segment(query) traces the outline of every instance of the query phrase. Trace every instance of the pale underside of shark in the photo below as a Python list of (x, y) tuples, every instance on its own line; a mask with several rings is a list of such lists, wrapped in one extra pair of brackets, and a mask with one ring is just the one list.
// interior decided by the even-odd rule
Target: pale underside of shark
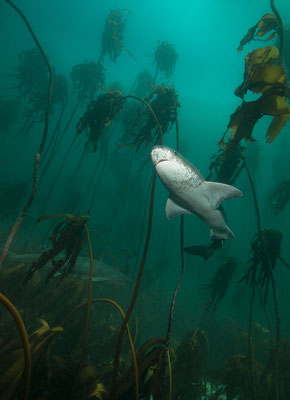
[(177, 215), (186, 214), (195, 214), (203, 220), (211, 229), (210, 236), (212, 240), (217, 239), (226, 239), (235, 236), (226, 224), (222, 213), (219, 209), (223, 201), (233, 198), (242, 196), (242, 192), (233, 186), (221, 183), (205, 181), (201, 174), (192, 164), (175, 151), (165, 146), (154, 146), (151, 151), (151, 159), (158, 175), (163, 184), (169, 192), (169, 195), (166, 206), (166, 215), (169, 220)]
[[(98, 283), (106, 282), (109, 283), (128, 283), (131, 279), (116, 268), (97, 259), (94, 259), (93, 266), (93, 282)], [(27, 253), (17, 254), (12, 251), (9, 251), (5, 260), (5, 266), (14, 266), (23, 263), (29, 268), (35, 260), (36, 262), (41, 254), (42, 253)], [(88, 280), (89, 276), (90, 266), (90, 259), (87, 257), (79, 256), (72, 272), (70, 275), (82, 280)], [(46, 273), (49, 269), (53, 269), (53, 266), (51, 262), (49, 262), (39, 271), (45, 270)], [(54, 274), (54, 276), (60, 276), (62, 272)]]

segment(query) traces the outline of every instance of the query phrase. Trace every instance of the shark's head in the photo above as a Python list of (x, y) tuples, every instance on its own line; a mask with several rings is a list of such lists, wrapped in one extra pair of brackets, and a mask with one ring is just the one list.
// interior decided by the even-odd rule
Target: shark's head
[(154, 166), (159, 177), (167, 189), (170, 191), (178, 190), (186, 184), (190, 178), (192, 173), (191, 169), (189, 168), (187, 160), (182, 157), (179, 153), (165, 146), (154, 146), (151, 151), (151, 158)]
[(150, 154), (152, 162), (155, 167), (161, 162), (166, 161), (178, 161), (180, 155), (177, 152), (166, 146), (160, 145), (152, 147), (151, 154)]

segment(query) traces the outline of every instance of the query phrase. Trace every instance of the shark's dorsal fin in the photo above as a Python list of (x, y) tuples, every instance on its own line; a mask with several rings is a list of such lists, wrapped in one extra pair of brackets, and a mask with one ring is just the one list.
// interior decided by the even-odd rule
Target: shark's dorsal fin
[(218, 209), (223, 201), (233, 198), (242, 196), (242, 192), (236, 188), (230, 185), (225, 184), (216, 182), (205, 182), (205, 194), (209, 201), (213, 209)]
[(178, 205), (169, 197), (167, 200), (165, 211), (166, 213), (166, 217), (169, 219), (171, 219), (176, 216), (183, 214), (192, 214), (191, 212), (183, 208)]

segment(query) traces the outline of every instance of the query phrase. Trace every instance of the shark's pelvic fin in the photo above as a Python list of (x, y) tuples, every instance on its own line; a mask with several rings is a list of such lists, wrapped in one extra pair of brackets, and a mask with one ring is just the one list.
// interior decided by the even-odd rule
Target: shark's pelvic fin
[(225, 184), (216, 182), (205, 182), (206, 187), (205, 188), (205, 194), (208, 199), (210, 202), (212, 208), (214, 209), (218, 209), (223, 201), (233, 198), (242, 196), (242, 192), (236, 188), (230, 185)]
[(235, 236), (231, 230), (229, 229), (227, 225), (226, 224), (224, 229), (221, 229), (211, 228), (210, 233), (210, 238), (211, 240), (222, 239), (234, 238)]
[(183, 214), (192, 214), (191, 212), (183, 208), (178, 205), (169, 197), (167, 200), (166, 206), (165, 210), (167, 219), (171, 219), (176, 216)]

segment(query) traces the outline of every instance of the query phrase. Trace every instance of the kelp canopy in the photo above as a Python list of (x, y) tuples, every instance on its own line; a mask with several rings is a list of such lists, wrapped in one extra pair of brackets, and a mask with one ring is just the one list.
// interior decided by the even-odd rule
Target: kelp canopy
[(282, 236), (281, 232), (275, 229), (264, 228), (261, 232), (253, 236), (251, 243), (251, 249), (253, 256), (248, 262), (250, 265), (245, 275), (241, 281), (245, 280), (248, 285), (252, 287), (259, 285), (263, 288), (265, 287), (264, 301), (266, 302), (268, 292), (269, 284), (272, 278), (272, 274), (280, 255)]
[[(40, 86), (39, 90), (32, 92), (29, 97), (29, 101), (26, 106), (24, 110), (25, 117), (29, 120), (34, 117), (39, 116), (42, 121), (45, 117), (47, 102), (47, 93), (48, 77), (46, 77), (46, 81), (47, 85)], [(55, 74), (54, 70), (54, 88), (52, 96), (52, 100), (51, 113), (53, 113), (55, 105), (62, 105), (66, 103), (68, 99), (68, 84), (64, 75), (62, 74)]]
[(18, 80), (17, 88), (18, 88), (22, 96), (28, 97), (33, 94), (39, 91), (39, 90), (47, 81), (48, 73), (46, 65), (40, 52), (37, 48), (27, 50), (23, 51), (19, 54), (19, 61), (16, 70), (15, 74), (8, 75)]
[[(51, 249), (45, 251), (39, 256), (38, 260), (33, 263), (30, 269), (27, 273), (23, 281), (24, 286), (32, 277), (34, 273), (42, 268), (51, 260), (53, 267), (47, 276), (44, 283), (46, 283), (64, 266), (61, 277), (62, 279), (72, 272), (83, 245), (83, 239), (85, 232), (85, 225), (89, 217), (85, 216), (73, 216), (68, 214), (64, 215), (65, 219), (56, 225), (49, 239), (51, 243)], [(40, 217), (37, 222), (57, 217), (58, 216), (49, 216), (47, 217)], [(55, 259), (61, 252), (65, 252), (65, 255), (56, 261)]]
[(238, 144), (228, 155), (227, 150), (231, 142), (229, 140), (229, 143), (225, 144), (224, 149), (220, 149), (220, 150), (216, 155), (212, 156), (212, 160), (209, 168), (210, 172), (206, 179), (207, 180), (213, 179), (218, 182), (229, 184), (233, 184), (240, 174), (245, 165), (244, 161), (245, 155), (245, 147)]
[[(164, 135), (172, 126), (176, 122), (178, 110), (180, 105), (175, 89), (171, 87), (159, 86), (152, 86), (154, 90), (148, 97), (144, 98), (149, 104), (155, 114), (158, 118), (162, 129)], [(141, 145), (145, 143), (145, 146), (154, 145), (159, 141), (159, 129), (155, 119), (151, 112), (146, 108), (143, 115), (141, 115), (135, 123), (136, 125), (139, 119), (145, 117), (145, 122), (138, 134), (132, 134), (133, 140), (129, 143), (120, 146), (129, 145), (136, 145), (136, 151), (138, 151)]]
[(229, 286), (229, 284), (238, 265), (237, 261), (233, 257), (228, 257), (218, 268), (215, 273), (210, 283), (204, 286), (204, 289), (208, 291), (210, 298), (206, 306), (206, 312), (211, 309), (215, 312), (219, 303), (223, 300)]
[(78, 100), (83, 104), (85, 100), (92, 100), (93, 97), (98, 87), (103, 85), (105, 80), (105, 69), (100, 61), (95, 63), (95, 61), (91, 62), (84, 60), (84, 62), (73, 67), (71, 73), (71, 77), (73, 85), (73, 89), (77, 94)]
[[(221, 147), (225, 145), (225, 136), (229, 131), (229, 137), (232, 138), (227, 150), (228, 154), (243, 138), (247, 141), (255, 141), (252, 134), (255, 124), (265, 115), (269, 115), (273, 117), (272, 121), (266, 133), (266, 138), (268, 143), (272, 143), (284, 126), (290, 117), (290, 107), (287, 103), (287, 97), (288, 95), (285, 69), (281, 62), (281, 56), (278, 49), (274, 46), (268, 46), (268, 47), (256, 49), (245, 56), (245, 64), (244, 81), (235, 91), (236, 96), (240, 97), (243, 101), (242, 103), (231, 116), (227, 129), (220, 143)], [(266, 14), (255, 26), (251, 28), (246, 36), (242, 39), (238, 50), (241, 51), (244, 45), (257, 37), (261, 37), (274, 30), (266, 40), (273, 38), (279, 28), (277, 19), (274, 15)], [(245, 96), (249, 90), (262, 96), (255, 101), (245, 102)]]
[(88, 138), (86, 143), (86, 147), (91, 149), (94, 153), (97, 150), (100, 137), (103, 131), (109, 126), (116, 115), (122, 108), (125, 101), (125, 99), (119, 91), (110, 90), (103, 94), (99, 95), (97, 99), (89, 103), (87, 107), (87, 111), (85, 113), (80, 119), (77, 125), (77, 135), (84, 133), (88, 133)]
[(154, 79), (152, 75), (148, 70), (144, 70), (138, 74), (134, 83), (132, 89), (136, 95), (140, 97), (144, 97), (148, 96), (150, 90), (153, 83)]
[(270, 204), (273, 209), (274, 209), (275, 215), (277, 215), (282, 212), (287, 204), (290, 200), (290, 179), (285, 179), (278, 184), (278, 186), (271, 195), (270, 200)]
[(130, 11), (119, 9), (112, 10), (106, 20), (105, 25), (104, 31), (102, 35), (101, 50), (101, 60), (107, 53), (114, 63), (120, 55), (124, 46), (123, 37), (126, 21), (124, 17), (123, 12), (128, 13)]
[(167, 79), (169, 79), (173, 74), (178, 57), (174, 45), (173, 45), (167, 41), (162, 41), (158, 46), (155, 51), (154, 58), (154, 62), (156, 65), (157, 71), (159, 70), (164, 74)]
[[(25, 101), (24, 107), (24, 111), (25, 122), (19, 131), (25, 136), (36, 122), (44, 121), (48, 102), (48, 89), (50, 85), (50, 78), (45, 61), (38, 48), (35, 48), (23, 51), (19, 55), (19, 61), (16, 69), (16, 73), (7, 75), (18, 80), (16, 87), (20, 93), (21, 98)], [(64, 75), (56, 73), (55, 69), (52, 67), (52, 73), (54, 77), (54, 82), (51, 100), (51, 106), (50, 113), (53, 113), (55, 105), (64, 105), (68, 98), (68, 85)]]

